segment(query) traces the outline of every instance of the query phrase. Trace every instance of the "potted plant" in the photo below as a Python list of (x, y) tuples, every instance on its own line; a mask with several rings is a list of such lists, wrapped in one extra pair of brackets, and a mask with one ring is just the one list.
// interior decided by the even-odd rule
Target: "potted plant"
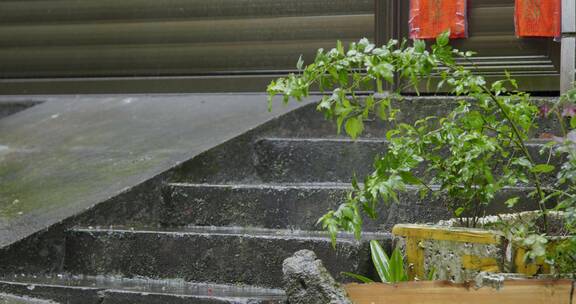
[[(576, 91), (570, 92), (553, 105), (534, 103), (529, 94), (519, 91), (517, 83), (508, 73), (503, 80), (488, 83), (482, 76), (456, 63), (474, 56), (472, 52), (464, 52), (449, 47), (449, 31), (439, 36), (429, 49), (423, 41), (417, 40), (411, 45), (393, 40), (380, 48), (363, 39), (346, 49), (340, 43), (330, 51), (319, 50), (313, 63), (305, 67), (301, 58), (297, 65), (300, 72), (272, 82), (267, 89), (270, 96), (283, 95), (286, 103), (292, 98), (299, 100), (308, 95), (312, 86), (332, 92), (323, 97), (317, 109), (336, 122), (338, 130), (344, 129), (349, 136), (356, 138), (363, 132), (365, 120), (375, 116), (391, 125), (386, 135), (389, 144), (387, 150), (374, 164), (375, 170), (360, 183), (355, 178), (346, 201), (318, 220), (334, 239), (339, 231), (349, 231), (360, 237), (364, 217), (377, 218), (377, 204), (397, 202), (399, 193), (415, 189), (422, 194), (442, 195), (457, 219), (452, 226), (397, 226), (393, 231), (407, 256), (409, 278), (423, 279), (434, 269), (438, 278), (459, 281), (469, 280), (479, 272), (522, 271), (533, 276), (535, 263), (548, 266), (537, 268), (537, 272), (573, 273), (576, 243), (572, 236), (576, 215), (575, 203), (576, 159), (574, 149), (576, 121), (574, 106)], [(411, 124), (397, 122), (398, 109), (394, 105), (402, 100), (401, 91), (408, 86), (417, 91), (424, 85), (430, 86), (436, 78), (438, 87), (459, 97), (458, 104), (449, 114), (441, 117), (424, 117)], [(519, 215), (523, 225), (500, 218), (488, 223), (485, 218), (487, 208), (502, 189), (519, 185), (532, 186), (537, 210), (531, 216)], [(562, 134), (557, 137), (547, 133), (546, 153), (561, 153), (566, 160), (560, 169), (548, 162), (538, 162), (526, 144), (536, 129), (535, 117), (557, 115)], [(554, 229), (551, 218), (562, 217), (562, 229)], [(510, 208), (521, 202), (518, 196), (504, 202)], [(361, 95), (357, 92), (376, 87), (376, 94)], [(450, 247), (454, 250), (445, 257), (439, 249)], [(386, 84), (400, 89), (391, 92), (382, 90)], [(443, 262), (452, 260), (459, 262), (448, 265)]]

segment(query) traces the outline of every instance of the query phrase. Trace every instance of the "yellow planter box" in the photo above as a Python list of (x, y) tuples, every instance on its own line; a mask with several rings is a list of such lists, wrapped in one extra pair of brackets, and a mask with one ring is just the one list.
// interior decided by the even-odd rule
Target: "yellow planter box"
[(502, 272), (505, 260), (506, 250), (505, 242), (498, 232), (478, 229), (458, 228), (427, 225), (396, 225), (392, 232), (395, 238), (395, 242), (404, 250), (409, 267), (408, 272), (411, 279), (426, 279), (432, 271), (436, 274), (436, 279), (462, 282), (474, 280), (479, 272)]
[(403, 249), (409, 267), (408, 271), (411, 279), (426, 279), (433, 270), (435, 274), (435, 279), (459, 282), (471, 281), (481, 272), (497, 273), (502, 272), (514, 272), (531, 276), (537, 273), (549, 273), (550, 269), (543, 260), (532, 263), (526, 263), (524, 249), (509, 246), (508, 241), (497, 231), (429, 225), (405, 224), (407, 225), (396, 225), (392, 232), (395, 238), (395, 243)]

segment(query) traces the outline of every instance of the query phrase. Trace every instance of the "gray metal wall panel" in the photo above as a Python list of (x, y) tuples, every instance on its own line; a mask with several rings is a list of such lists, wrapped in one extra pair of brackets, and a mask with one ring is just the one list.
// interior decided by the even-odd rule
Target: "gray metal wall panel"
[[(31, 88), (44, 87), (48, 78), (64, 93), (75, 93), (75, 88), (66, 86), (62, 78), (76, 78), (87, 86), (93, 77), (108, 78), (112, 81), (114, 77), (153, 77), (157, 79), (183, 76), (218, 75), (221, 82), (224, 74), (281, 74), (294, 70), (295, 63), (301, 54), (310, 61), (318, 48), (333, 48), (337, 39), (347, 42), (365, 37), (373, 38), (374, 20), (372, 0), (120, 0), (0, 0), (0, 74), (2, 91), (11, 92), (10, 86), (16, 83), (23, 84), (18, 79), (26, 79)], [(243, 78), (244, 91), (263, 91), (261, 77), (255, 77), (254, 83)], [(184, 86), (178, 92), (202, 90), (200, 85)], [(142, 93), (150, 90), (149, 81), (142, 81)], [(43, 85), (37, 86), (29, 79), (42, 79)], [(221, 90), (238, 90), (237, 86), (233, 89), (224, 85)], [(212, 91), (217, 84), (210, 86)]]
[[(41, 93), (47, 90), (64, 93), (119, 91), (122, 87), (121, 83), (130, 83), (126, 90), (132, 92), (178, 92), (217, 91), (220, 86), (222, 91), (261, 91), (266, 89), (262, 79), (269, 79), (269, 74), (280, 75), (292, 71), (297, 58), (302, 54), (309, 63), (317, 48), (332, 48), (338, 39), (348, 42), (364, 37), (374, 38), (374, 0), (53, 0), (0, 0), (0, 93)], [(524, 88), (535, 91), (550, 91), (559, 86), (559, 44), (548, 39), (518, 39), (514, 33), (514, 0), (470, 0), (470, 38), (453, 42), (455, 47), (477, 51), (481, 57), (476, 60), (480, 70), (497, 78), (507, 69), (520, 77)], [(397, 37), (406, 35), (408, 0), (377, 0), (379, 4), (396, 3), (395, 11), (401, 17), (384, 19), (381, 25), (386, 25), (383, 36)], [(80, 82), (81, 86), (66, 85)], [(227, 74), (231, 75), (229, 80), (225, 81)]]

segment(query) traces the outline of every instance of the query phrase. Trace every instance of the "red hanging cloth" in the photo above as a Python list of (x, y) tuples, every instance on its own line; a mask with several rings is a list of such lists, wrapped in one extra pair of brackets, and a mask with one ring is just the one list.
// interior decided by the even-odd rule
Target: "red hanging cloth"
[(516, 30), (516, 35), (519, 37), (559, 37), (561, 34), (561, 0), (516, 0), (515, 14)]
[(409, 24), (410, 38), (415, 39), (433, 39), (450, 28), (451, 34), (450, 38), (463, 38), (467, 37), (467, 0), (410, 0), (410, 11)]

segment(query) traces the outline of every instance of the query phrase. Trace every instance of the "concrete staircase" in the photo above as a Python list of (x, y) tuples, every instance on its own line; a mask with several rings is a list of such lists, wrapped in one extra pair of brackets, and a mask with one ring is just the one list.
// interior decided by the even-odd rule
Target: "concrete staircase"
[[(399, 204), (381, 207), (379, 220), (365, 223), (366, 232), (360, 242), (345, 233), (339, 238), (336, 248), (332, 248), (329, 238), (315, 225), (319, 217), (339, 204), (348, 189), (353, 171), (361, 176), (370, 172), (373, 159), (387, 147), (383, 136), (388, 126), (374, 122), (370, 122), (362, 139), (353, 141), (337, 135), (333, 123), (324, 121), (312, 103), (200, 155), (163, 176), (152, 207), (145, 205), (139, 193), (132, 193), (113, 207), (103, 206), (64, 231), (65, 244), (59, 267), (49, 273), (28, 274), (26, 268), (5, 275), (0, 281), (0, 292), (43, 298), (63, 303), (283, 303), (285, 298), (282, 290), (281, 265), (284, 259), (301, 249), (314, 250), (335, 277), (344, 282), (343, 271), (373, 275), (369, 252), (368, 240), (377, 239), (390, 248), (390, 229), (394, 224), (405, 222), (417, 223), (432, 222), (451, 217), (440, 198), (429, 197), (421, 199), (415, 191), (401, 196)], [(455, 102), (449, 98), (412, 98), (403, 103), (404, 111), (400, 119), (409, 122), (420, 117), (447, 111)], [(528, 187), (517, 187), (503, 191), (497, 201), (503, 202), (512, 195), (520, 194), (526, 198), (520, 209), (531, 209), (534, 204), (526, 195), (532, 190)], [(496, 204), (490, 212), (500, 212), (503, 207)], [(531, 147), (536, 151), (541, 145), (536, 141)], [(146, 191), (146, 186), (132, 191)]]

